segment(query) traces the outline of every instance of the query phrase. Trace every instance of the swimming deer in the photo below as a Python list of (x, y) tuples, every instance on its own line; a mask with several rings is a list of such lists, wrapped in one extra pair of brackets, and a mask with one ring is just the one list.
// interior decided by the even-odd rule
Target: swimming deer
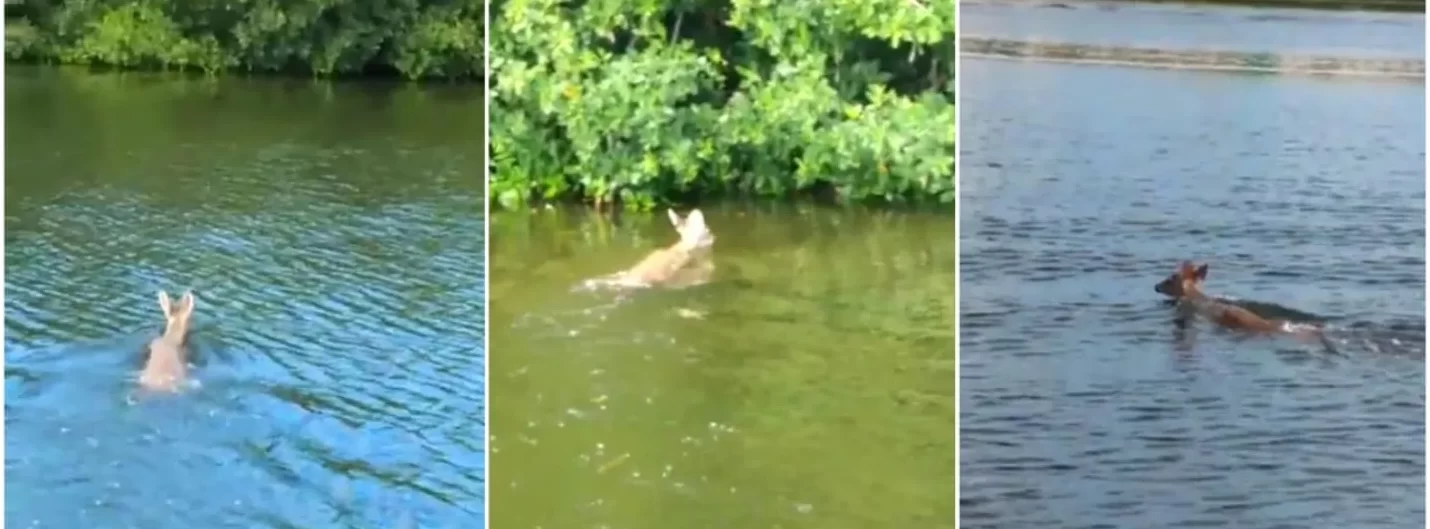
[(176, 303), (172, 303), (166, 291), (159, 291), (158, 301), (166, 320), (164, 333), (150, 342), (147, 360), (139, 378), (140, 385), (149, 390), (176, 392), (185, 381), (187, 372), (187, 336), (191, 317), (195, 303), (195, 299), (191, 291), (186, 291)]
[(715, 237), (708, 227), (701, 211), (695, 208), (684, 218), (672, 210), (667, 210), (669, 218), (679, 236), (679, 240), (668, 247), (654, 251), (633, 267), (610, 276), (586, 281), (585, 287), (609, 286), (624, 287), (679, 286), (702, 282), (708, 278), (713, 269), (710, 253)]
[(709, 252), (715, 239), (704, 220), (703, 213), (698, 209), (693, 210), (683, 219), (675, 211), (667, 209), (669, 219), (681, 238), (669, 247), (652, 252), (638, 264), (622, 273), (625, 282), (646, 285), (655, 285), (668, 283), (677, 278), (677, 274), (688, 265), (709, 257)]
[(1176, 299), (1181, 306), (1186, 307), (1224, 328), (1262, 334), (1286, 334), (1301, 338), (1313, 338), (1323, 341), (1320, 328), (1314, 326), (1296, 325), (1286, 320), (1264, 318), (1245, 308), (1207, 296), (1200, 288), (1207, 275), (1209, 264), (1204, 264), (1198, 267), (1189, 261), (1183, 261), (1175, 273), (1155, 286), (1154, 291)]

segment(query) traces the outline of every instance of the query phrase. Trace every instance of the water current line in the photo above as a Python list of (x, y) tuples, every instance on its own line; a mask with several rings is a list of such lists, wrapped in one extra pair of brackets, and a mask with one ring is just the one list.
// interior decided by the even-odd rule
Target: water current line
[(1178, 50), (991, 38), (972, 36), (960, 38), (960, 53), (969, 56), (998, 59), (1150, 67), (1155, 68), (1286, 74), (1375, 77), (1425, 80), (1424, 59), (1343, 57), (1252, 52), (1197, 50)]

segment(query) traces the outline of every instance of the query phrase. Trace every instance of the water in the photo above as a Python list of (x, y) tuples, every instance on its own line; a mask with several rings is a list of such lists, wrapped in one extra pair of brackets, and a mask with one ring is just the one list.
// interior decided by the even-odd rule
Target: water
[(1026, 2), (962, 2), (960, 6), (961, 28), (965, 36), (1052, 41), (1094, 45), (1145, 47), (1179, 50), (1220, 50), (1358, 58), (1425, 58), (1425, 19), (1424, 14), (1260, 8), (1202, 5), (1070, 2), (1074, 9), (1053, 8)]
[(491, 273), (492, 525), (507, 528), (781, 527), (785, 528), (954, 527), (954, 225), (952, 212), (879, 212), (793, 207), (704, 206), (714, 236), (714, 274), (709, 283), (680, 290), (588, 291), (575, 288), (584, 279), (619, 271), (677, 238), (664, 212), (609, 218), (581, 209), (493, 214)]
[[(961, 294), (961, 515), (964, 527), (1419, 527), (1424, 525), (1424, 144), (1424, 84), (1412, 82), (1217, 74), (1098, 66), (967, 60), (962, 62)], [(1198, 323), (1188, 333), (1175, 330), (1172, 311), (1152, 289), (1184, 258), (1210, 263), (1209, 292), (1301, 310), (1328, 320), (1339, 354), (1287, 340), (1241, 337)]]
[[(430, 88), (256, 80), (209, 81), (145, 75), (98, 75), (70, 70), (7, 67), (5, 407), (6, 522), (11, 528), (104, 527), (116, 528), (271, 527), (473, 528), (483, 526), (483, 351), (482, 93), (471, 87)], [(194, 389), (173, 397), (134, 392), (144, 345), (163, 325), (154, 292), (196, 291)]]

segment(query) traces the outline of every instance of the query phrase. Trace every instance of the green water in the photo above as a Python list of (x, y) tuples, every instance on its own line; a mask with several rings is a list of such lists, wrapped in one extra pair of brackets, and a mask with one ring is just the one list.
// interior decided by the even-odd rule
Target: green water
[(491, 430), (489, 490), (494, 528), (787, 528), (952, 527), (954, 518), (954, 213), (874, 212), (813, 207), (706, 207), (707, 221), (716, 235), (714, 280), (693, 288), (619, 293), (572, 291), (578, 282), (632, 265), (647, 252), (676, 240), (664, 212), (613, 219), (583, 210), (495, 213), (491, 223), (490, 376)]
[[(484, 494), (483, 308), (484, 290), (482, 90), (472, 86), (425, 87), (264, 79), (212, 79), (146, 74), (96, 74), (76, 69), (7, 67), (5, 131), (5, 521), (13, 527), (105, 527), (109, 528), (482, 527)], [(163, 325), (155, 292), (195, 291), (191, 389), (179, 395), (144, 395), (134, 391), (146, 344)]]

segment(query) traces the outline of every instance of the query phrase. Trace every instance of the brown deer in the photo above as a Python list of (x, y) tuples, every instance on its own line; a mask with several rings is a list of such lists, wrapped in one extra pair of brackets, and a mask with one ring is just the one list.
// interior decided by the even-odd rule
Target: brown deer
[(1200, 288), (1207, 275), (1209, 266), (1203, 263), (1199, 268), (1189, 261), (1183, 261), (1177, 271), (1154, 287), (1155, 291), (1175, 299), (1183, 306), (1224, 328), (1262, 334), (1286, 334), (1298, 338), (1322, 340), (1321, 329), (1314, 326), (1294, 325), (1285, 320), (1264, 318), (1244, 308), (1207, 296)]

